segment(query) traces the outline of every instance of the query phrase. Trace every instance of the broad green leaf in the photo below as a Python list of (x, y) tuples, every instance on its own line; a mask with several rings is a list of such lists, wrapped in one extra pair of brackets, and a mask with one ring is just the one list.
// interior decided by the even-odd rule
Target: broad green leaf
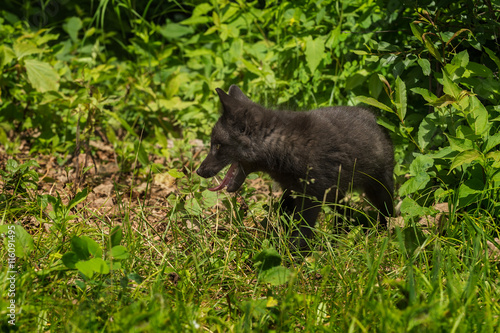
[(500, 132), (490, 136), (486, 139), (486, 143), (483, 153), (487, 153), (488, 152), (493, 148), (500, 144)]
[(278, 266), (281, 264), (282, 259), (279, 253), (273, 248), (268, 248), (263, 250), (254, 257), (253, 260), (254, 262), (259, 263), (260, 270), (267, 270), (273, 267)]
[(420, 95), (428, 102), (431, 103), (435, 102), (438, 98), (431, 92), (429, 90), (422, 88), (417, 88), (419, 87), (410, 89), (411, 91)]
[(74, 236), (71, 240), (71, 245), (73, 252), (77, 255), (80, 260), (86, 260), (90, 258), (90, 254), (89, 252), (87, 243), (83, 240), (77, 236)]
[(182, 101), (180, 97), (176, 96), (172, 97), (174, 98), (168, 99), (160, 99), (156, 102), (158, 103), (153, 102), (149, 104), (153, 111), (157, 111), (161, 108), (163, 108), (169, 111), (178, 110), (182, 110), (187, 108), (197, 103), (193, 102), (188, 102)]
[(341, 24), (339, 24), (335, 29), (331, 31), (330, 35), (326, 41), (325, 44), (326, 47), (330, 49), (335, 49), (335, 48), (338, 44), (340, 41), (341, 28)]
[(163, 35), (165, 38), (172, 39), (177, 39), (183, 36), (190, 34), (192, 34), (194, 30), (192, 27), (175, 23), (170, 22), (163, 26), (158, 30), (162, 36)]
[(259, 282), (264, 283), (268, 283), (275, 286), (286, 284), (289, 280), (291, 276), (292, 272), (288, 268), (281, 266), (277, 266), (260, 272), (259, 275)]
[(217, 192), (206, 190), (202, 192), (203, 202), (204, 206), (208, 207), (212, 207), (216, 205), (218, 200), (218, 196)]
[(202, 209), (199, 204), (196, 198), (187, 198), (185, 202), (184, 207), (188, 213), (188, 214), (197, 216), (202, 214)]
[(459, 88), (449, 77), (445, 70), (442, 71), (443, 75), (443, 89), (444, 93), (451, 96), (456, 100), (458, 100), (460, 96), (462, 89)]
[(113, 247), (119, 245), (120, 245), (121, 242), (123, 237), (123, 231), (121, 226), (114, 226), (110, 232), (110, 237), (111, 247)]
[(461, 152), (473, 149), (473, 143), (471, 140), (467, 139), (453, 137), (447, 134), (446, 133), (446, 137), (447, 137), (450, 144), (450, 146), (454, 151)]
[(391, 113), (394, 113), (394, 111), (388, 106), (384, 104), (373, 98), (364, 96), (357, 96), (356, 95), (355, 100), (357, 103), (364, 103), (378, 108)]
[(398, 115), (400, 119), (403, 123), (406, 115), (407, 109), (407, 103), (406, 86), (399, 76), (398, 76), (396, 80), (396, 110)]
[(76, 269), (76, 263), (80, 260), (78, 256), (75, 252), (74, 252), (71, 251), (64, 254), (61, 259), (64, 265), (69, 268), (72, 269)]
[(4, 44), (5, 45), (0, 45), (0, 70), (2, 70), (4, 66), (10, 64), (12, 60), (16, 57), (15, 52), (9, 46)]
[(100, 258), (93, 258), (91, 259), (78, 261), (75, 265), (76, 268), (88, 278), (92, 278), (95, 272), (96, 273), (103, 274), (107, 274), (110, 272), (108, 264), (102, 259)]
[(33, 88), (40, 92), (46, 92), (52, 90), (59, 90), (59, 76), (55, 70), (47, 63), (36, 60), (26, 59), (25, 63), (28, 79), (31, 84)]
[(500, 151), (496, 150), (498, 151), (494, 151), (487, 154), (486, 157), (488, 159), (492, 159), (493, 161), (492, 168), (496, 169), (500, 168)]
[(431, 142), (432, 139), (438, 128), (437, 121), (438, 121), (438, 117), (436, 113), (430, 113), (422, 120), (419, 126), (418, 133), (418, 138), (417, 136), (418, 143), (421, 149), (425, 149)]
[(186, 175), (182, 172), (178, 171), (175, 169), (170, 169), (167, 173), (171, 176), (177, 179), (184, 178), (185, 176)]
[(421, 217), (426, 215), (430, 215), (434, 212), (431, 208), (425, 207), (420, 206), (416, 201), (409, 197), (405, 197), (402, 202), (401, 204), (401, 208), (400, 208), (402, 215), (406, 216), (405, 217), (405, 220), (413, 218)]
[(115, 259), (127, 259), (129, 256), (130, 255), (126, 247), (125, 247), (121, 245), (118, 245), (111, 248), (111, 256)]
[(84, 236), (79, 237), (86, 243), (90, 254), (95, 257), (102, 257), (102, 250), (98, 243), (89, 237), (84, 235)]
[(325, 41), (320, 37), (314, 40), (309, 35), (306, 39), (305, 49), (305, 53), (306, 61), (311, 73), (314, 73), (321, 61), (324, 57), (325, 45)]
[(479, 100), (476, 96), (469, 96), (469, 104), (467, 116), (467, 119), (471, 128), (473, 128), (475, 134), (481, 136), (488, 130), (490, 125), (488, 122), (488, 112), (484, 106)]
[(77, 42), (78, 40), (78, 34), (79, 30), (83, 27), (82, 22), (80, 18), (76, 17), (72, 17), (66, 20), (68, 21), (63, 25), (64, 30), (68, 33), (70, 37), (73, 42)]
[(434, 159), (426, 155), (418, 155), (412, 162), (410, 166), (410, 171), (411, 175), (417, 175), (423, 173), (427, 174), (427, 170), (434, 165)]
[(423, 74), (427, 76), (429, 76), (431, 73), (431, 67), (430, 63), (427, 59), (419, 58), (417, 61), (422, 70)]
[(434, 165), (434, 159), (426, 155), (418, 155), (412, 162), (410, 166), (410, 174), (412, 177), (404, 183), (401, 187), (399, 191), (400, 195), (405, 196), (413, 193), (419, 190), (424, 189), (427, 184), (430, 180), (430, 177), (427, 170)]
[(411, 178), (404, 183), (403, 184), (400, 188), (399, 192), (401, 196), (405, 196), (413, 193), (419, 190), (424, 189), (426, 184), (430, 181), (430, 177), (429, 175), (424, 173), (425, 174), (418, 174), (418, 175)]
[(454, 169), (464, 164), (469, 164), (475, 161), (482, 162), (484, 162), (484, 157), (479, 151), (472, 149), (471, 150), (467, 150), (460, 153), (454, 158), (450, 167), (450, 169), (449, 173)]
[(20, 60), (26, 56), (28, 55), (35, 54), (43, 53), (44, 51), (43, 50), (38, 48), (35, 43), (29, 41), (23, 40), (24, 41), (16, 40), (18, 41), (14, 42), (13, 48), (15, 55), (18, 60)]
[(458, 190), (458, 197), (459, 197), (457, 209), (460, 209), (468, 206), (474, 202), (476, 202), (482, 193), (484, 189), (484, 184), (481, 179), (474, 178), (468, 180), (461, 184)]
[(377, 98), (378, 98), (383, 88), (383, 86), (377, 75), (374, 74), (370, 76), (370, 77), (368, 85), (370, 96), (376, 99)]
[(4, 246), (7, 253), (5, 257), (9, 257), (12, 252), (16, 257), (20, 258), (24, 258), (28, 256), (34, 249), (34, 243), (32, 237), (21, 225), (15, 224), (5, 224), (0, 226), (0, 234), (4, 234)]
[(446, 94), (439, 98), (429, 103), (430, 105), (438, 108), (442, 108), (457, 102), (457, 101), (453, 96)]

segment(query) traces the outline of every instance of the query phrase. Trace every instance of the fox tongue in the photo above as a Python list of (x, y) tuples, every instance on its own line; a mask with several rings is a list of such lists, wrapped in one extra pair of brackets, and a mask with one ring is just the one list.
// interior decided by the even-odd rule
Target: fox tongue
[(207, 190), (214, 191), (219, 191), (226, 187), (230, 181), (234, 179), (235, 171), (236, 171), (238, 167), (238, 163), (236, 162), (231, 165), (222, 182), (218, 186), (211, 188), (210, 188)]

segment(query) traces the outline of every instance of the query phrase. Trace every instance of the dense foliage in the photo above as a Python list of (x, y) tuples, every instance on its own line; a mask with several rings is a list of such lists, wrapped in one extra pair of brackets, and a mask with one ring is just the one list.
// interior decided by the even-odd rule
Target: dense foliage
[[(18, 282), (60, 289), (55, 298), (83, 313), (82, 317), (55, 319), (49, 311), (41, 312), (27, 293), (22, 293), (26, 316), (19, 315), (19, 325), (39, 330), (76, 329), (83, 321), (88, 329), (118, 331), (129, 325), (139, 331), (170, 327), (185, 330), (198, 330), (200, 324), (209, 330), (293, 330), (318, 326), (325, 330), (440, 331), (498, 329), (498, 269), (487, 249), (499, 251), (498, 227), (500, 212), (500, 2), (487, 0), (383, 1), (379, 0), (259, 1), (80, 1), (50, 0), (45, 2), (4, 0), (0, 10), (0, 140), (3, 166), (0, 198), (1, 232), (8, 233), (7, 224), (15, 224), (17, 234), (22, 236), (15, 250), (22, 267)], [(287, 243), (270, 243), (244, 230), (245, 212), (263, 214), (267, 206), (262, 197), (245, 207), (229, 196), (222, 200), (227, 209), (220, 218), (239, 227), (234, 237), (211, 232), (214, 242), (180, 226), (213, 223), (212, 209), (218, 198), (206, 190), (206, 181), (191, 175), (202, 156), (191, 145), (195, 139), (206, 141), (219, 112), (215, 88), (226, 88), (235, 83), (254, 100), (275, 108), (301, 110), (331, 105), (361, 105), (371, 108), (393, 139), (396, 157), (396, 197), (405, 227), (391, 233), (361, 235), (357, 230), (337, 237), (338, 249), (330, 246), (331, 236), (323, 236), (328, 250), (304, 267), (286, 268), (281, 265)], [(121, 173), (147, 178), (164, 171), (176, 181), (177, 190), (166, 199), (170, 242), (156, 244), (158, 251), (174, 258), (144, 264), (144, 247), (132, 227), (112, 224), (95, 239), (86, 228), (72, 225), (90, 191), (86, 186), (72, 186), (72, 198), (65, 202), (58, 193), (37, 193), (38, 175), (33, 169), (39, 167), (34, 161), (22, 162), (18, 156), (24, 145), (29, 146), (31, 156), (52, 155), (63, 169), (82, 153), (98, 160), (96, 141), (112, 146)], [(50, 224), (53, 234), (37, 233), (34, 241), (21, 225), (27, 215)], [(296, 289), (306, 274), (323, 276), (323, 280)], [(421, 218), (441, 222), (429, 233), (421, 232)], [(30, 267), (30, 252), (46, 265), (35, 273)], [(250, 184), (242, 190), (245, 196), (260, 195)], [(155, 155), (164, 157), (166, 164), (153, 163)], [(335, 213), (325, 207), (325, 221)], [(182, 279), (170, 284), (164, 275)], [(73, 288), (63, 292), (58, 281)], [(136, 263), (129, 259), (129, 253), (139, 258)], [(1, 302), (0, 313), (4, 314), (6, 302)], [(446, 206), (446, 219), (438, 205)], [(112, 309), (107, 308), (115, 299), (119, 301)], [(199, 242), (201, 250), (190, 246)]]

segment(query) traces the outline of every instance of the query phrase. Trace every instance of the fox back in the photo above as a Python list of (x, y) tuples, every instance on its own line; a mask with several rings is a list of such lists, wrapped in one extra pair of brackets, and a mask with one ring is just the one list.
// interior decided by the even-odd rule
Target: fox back
[[(253, 102), (244, 95), (238, 87), (233, 85), (226, 94), (222, 89), (217, 89), (223, 108), (222, 114), (212, 131), (210, 152), (197, 171), (201, 177), (213, 177), (227, 165), (232, 165), (221, 184), (210, 190), (220, 190), (226, 187), (230, 193), (239, 189), (248, 174), (257, 171), (267, 172), (287, 193), (296, 192), (333, 202), (340, 199), (352, 189), (362, 190), (382, 215), (380, 221), (385, 222), (384, 216), (392, 216), (393, 170), (394, 161), (392, 145), (388, 137), (378, 125), (375, 116), (364, 108), (344, 106), (322, 108), (305, 112), (278, 111), (265, 108)], [(308, 225), (313, 226), (319, 210), (306, 205), (312, 212), (303, 214)], [(297, 210), (298, 202), (292, 203), (289, 208)]]

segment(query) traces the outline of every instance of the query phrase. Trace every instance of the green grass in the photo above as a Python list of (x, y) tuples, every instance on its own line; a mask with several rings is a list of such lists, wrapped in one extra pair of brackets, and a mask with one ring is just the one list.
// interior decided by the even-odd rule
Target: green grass
[[(122, 195), (122, 204), (113, 215), (89, 208), (86, 197), (72, 209), (72, 217), (66, 222), (65, 231), (46, 220), (30, 230), (35, 245), (30, 255), (16, 260), (16, 303), (17, 307), (16, 328), (22, 331), (120, 332), (189, 331), (264, 331), (441, 332), (498, 331), (499, 289), (498, 250), (488, 247), (488, 235), (476, 226), (488, 222), (467, 214), (454, 216), (443, 235), (417, 224), (401, 229), (384, 230), (353, 228), (347, 232), (330, 233), (332, 219), (343, 219), (327, 209), (311, 243), (314, 250), (306, 256), (290, 252), (285, 234), (274, 235), (260, 226), (260, 218), (269, 217), (269, 225), (278, 225), (275, 214), (270, 214), (264, 203), (272, 204), (271, 199), (260, 192), (258, 199), (247, 199), (244, 206), (226, 193), (199, 202), (199, 210), (185, 207), (190, 198), (200, 198), (194, 176), (192, 182), (178, 182), (178, 193), (168, 197), (166, 205), (148, 205), (148, 200), (125, 201), (128, 194)], [(93, 273), (90, 279), (77, 269), (69, 269), (60, 259), (72, 249), (70, 235), (85, 235), (98, 243), (107, 259), (114, 258), (106, 252), (116, 240), (109, 237), (110, 229), (120, 224), (124, 236), (117, 240), (127, 249), (128, 257), (112, 262), (121, 264), (106, 274)], [(2, 216), (27, 220), (32, 215), (50, 214), (51, 206), (37, 210), (37, 204), (22, 193), (3, 190), (10, 199), (2, 208)], [(5, 266), (1, 276), (3, 291), (8, 285)], [(6, 317), (7, 298), (3, 295), (0, 311)], [(32, 199), (39, 196), (36, 189), (27, 187)], [(2, 259), (7, 257), (7, 246), (0, 253)], [(3, 321), (3, 330), (13, 328)]]
[[(444, 1), (412, 1), (400, 8), (398, 2), (335, 0), (293, 2), (281, 1), (101, 1), (98, 6), (88, 1), (23, 1), (5, 0), (0, 11), (0, 234), (4, 236), (0, 250), (0, 330), (27, 332), (253, 332), (481, 332), (500, 331), (499, 314), (500, 110), (498, 2)], [(251, 174), (237, 196), (207, 191), (208, 182), (193, 174), (206, 152), (210, 131), (217, 118), (219, 105), (214, 89), (238, 84), (249, 97), (269, 107), (302, 110), (332, 105), (369, 104), (392, 138), (395, 154), (395, 200), (401, 208), (390, 230), (356, 225), (325, 206), (308, 254), (295, 253), (275, 211), (276, 195), (269, 179)], [(373, 218), (363, 210), (362, 196), (354, 195), (350, 203), (361, 221)], [(15, 299), (15, 325), (9, 324), (10, 304)]]

